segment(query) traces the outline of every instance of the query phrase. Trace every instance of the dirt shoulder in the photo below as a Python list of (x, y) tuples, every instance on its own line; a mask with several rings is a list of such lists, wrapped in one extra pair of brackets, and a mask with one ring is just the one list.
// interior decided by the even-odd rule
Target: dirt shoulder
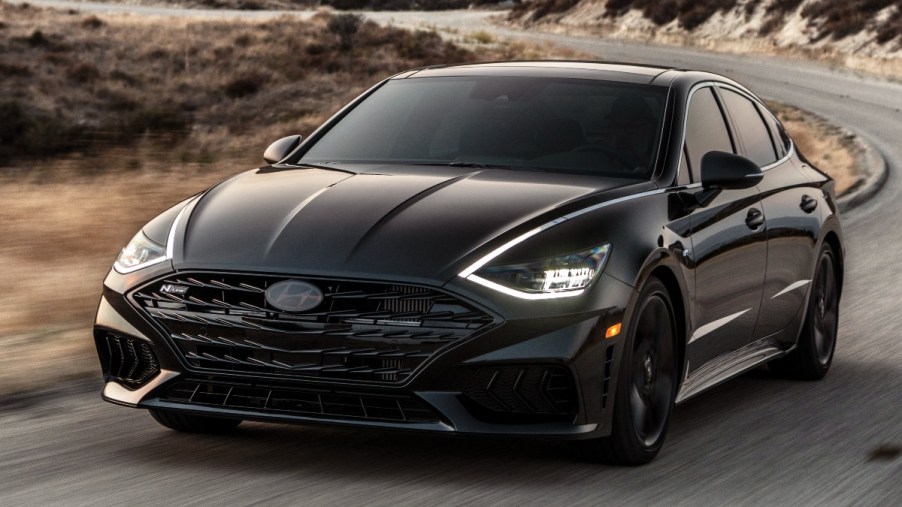
[(768, 106), (781, 121), (795, 143), (797, 149), (815, 166), (827, 173), (836, 180), (836, 192), (840, 195), (858, 186), (864, 180), (863, 155), (862, 148), (855, 135), (840, 126), (833, 124), (819, 116), (792, 106), (769, 101)]

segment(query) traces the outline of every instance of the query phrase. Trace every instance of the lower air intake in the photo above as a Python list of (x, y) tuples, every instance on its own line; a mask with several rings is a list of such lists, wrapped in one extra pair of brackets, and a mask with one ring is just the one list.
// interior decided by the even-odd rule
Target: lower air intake
[(95, 336), (96, 343), (106, 381), (112, 380), (131, 388), (137, 387), (145, 383), (159, 373), (158, 361), (149, 343), (143, 340), (104, 332)]
[(516, 367), (482, 368), (477, 371), (464, 391), (464, 395), (475, 404), (483, 415), (491, 416), (517, 416), (511, 419), (526, 422), (551, 419), (558, 420), (573, 419), (577, 410), (577, 397), (574, 383), (567, 369), (560, 367), (524, 366)]
[(167, 402), (216, 407), (239, 410), (249, 410), (260, 413), (341, 419), (372, 420), (411, 423), (440, 423), (438, 415), (421, 401), (410, 396), (363, 393), (338, 393), (323, 390), (253, 384), (196, 380), (187, 380), (176, 383), (163, 394), (161, 400)]

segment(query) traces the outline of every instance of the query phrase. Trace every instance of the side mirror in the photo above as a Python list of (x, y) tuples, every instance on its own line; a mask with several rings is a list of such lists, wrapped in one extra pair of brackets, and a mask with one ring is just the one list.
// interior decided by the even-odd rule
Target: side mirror
[(293, 135), (279, 139), (268, 146), (265, 151), (263, 157), (266, 162), (270, 164), (276, 163), (288, 156), (293, 150), (299, 146), (303, 138), (301, 135)]
[(755, 186), (762, 180), (763, 174), (757, 164), (746, 158), (735, 154), (717, 151), (710, 151), (703, 156), (701, 162), (701, 181), (704, 189), (743, 189)]

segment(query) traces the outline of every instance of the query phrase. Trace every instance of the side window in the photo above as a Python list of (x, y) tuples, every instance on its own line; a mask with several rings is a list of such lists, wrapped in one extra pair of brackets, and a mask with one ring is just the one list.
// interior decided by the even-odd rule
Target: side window
[(774, 163), (777, 159), (771, 136), (765, 123), (754, 103), (742, 95), (727, 89), (721, 89), (720, 93), (729, 112), (746, 152), (746, 157), (753, 161), (761, 167)]
[(759, 104), (758, 107), (759, 111), (767, 124), (777, 152), (778, 159), (783, 158), (787, 154), (790, 147), (789, 139), (779, 121), (765, 108)]
[(700, 163), (703, 155), (710, 151), (735, 152), (723, 115), (711, 88), (699, 89), (692, 97), (689, 107), (686, 128), (686, 153), (688, 153), (689, 165), (693, 181), (700, 182)]

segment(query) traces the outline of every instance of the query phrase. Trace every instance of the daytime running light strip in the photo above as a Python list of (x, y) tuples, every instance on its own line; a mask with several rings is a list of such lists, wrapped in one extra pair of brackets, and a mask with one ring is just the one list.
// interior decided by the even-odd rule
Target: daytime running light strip
[(194, 200), (187, 203), (180, 211), (176, 217), (170, 229), (167, 240), (166, 249), (166, 259), (172, 260), (174, 256), (174, 242), (177, 229), (187, 209), (193, 204)]
[[(487, 282), (494, 290), (501, 286), (475, 276), (474, 273), (488, 263), (513, 247), (534, 236), (539, 233), (566, 221), (601, 208), (641, 197), (663, 193), (668, 189), (658, 189), (613, 199), (571, 213), (549, 222), (527, 232), (502, 245), (477, 261), (461, 272), (459, 276), (488, 287)], [(552, 297), (565, 297), (558, 293), (553, 293)], [(517, 292), (517, 298), (528, 293)], [(544, 299), (548, 297), (539, 298), (529, 297), (528, 299)]]

